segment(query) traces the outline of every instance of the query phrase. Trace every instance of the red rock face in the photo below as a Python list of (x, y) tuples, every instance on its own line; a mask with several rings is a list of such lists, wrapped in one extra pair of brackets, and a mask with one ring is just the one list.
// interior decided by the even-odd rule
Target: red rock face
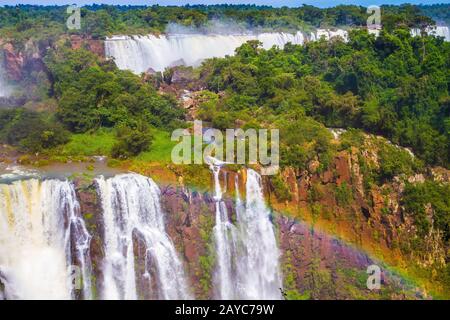
[(343, 153), (335, 157), (334, 165), (335, 165), (336, 172), (338, 176), (337, 181), (336, 181), (339, 186), (341, 183), (346, 182), (347, 184), (351, 183), (351, 167), (348, 155), (345, 153)]
[[(24, 75), (30, 74), (33, 72), (47, 71), (42, 59), (47, 49), (52, 46), (52, 43), (36, 43), (31, 40), (24, 44), (25, 49), (19, 50), (11, 43), (6, 43), (2, 45), (4, 58), (5, 69), (9, 79), (13, 81), (20, 81), (24, 79)], [(86, 39), (77, 35), (72, 35), (70, 38), (72, 49), (78, 49), (83, 47), (97, 55), (103, 59), (105, 57), (104, 46), (104, 41), (88, 38)]]
[(106, 57), (105, 56), (104, 45), (104, 41), (102, 40), (95, 40), (91, 39), (87, 41), (88, 45), (88, 49), (95, 54), (102, 58)]
[(8, 76), (11, 80), (18, 81), (22, 80), (22, 72), (24, 65), (24, 58), (21, 52), (17, 53), (11, 43), (8, 43), (3, 46), (4, 52), (5, 66)]
[[(312, 299), (342, 299), (351, 298), (350, 294), (345, 292), (341, 292), (339, 287), (344, 285), (357, 286), (355, 279), (349, 279), (345, 277), (345, 274), (341, 274), (341, 270), (356, 270), (361, 273), (364, 273), (367, 267), (374, 263), (368, 256), (355, 250), (332, 237), (316, 231), (306, 225), (285, 217), (277, 217), (276, 222), (279, 227), (280, 237), (280, 247), (282, 254), (283, 265), (291, 265), (291, 270), (284, 270), (285, 276), (289, 276), (295, 279), (296, 288), (300, 293), (309, 292)], [(365, 288), (358, 288), (362, 290)]]
[(166, 229), (174, 243), (176, 248), (185, 262), (185, 269), (188, 276), (192, 291), (197, 298), (212, 298), (214, 293), (212, 285), (213, 265), (202, 264), (201, 261), (207, 261), (214, 253), (212, 252), (213, 244), (212, 229), (214, 225), (215, 209), (215, 205), (212, 199), (209, 195), (173, 187), (170, 186), (162, 188), (162, 204), (166, 213)]
[[(366, 288), (367, 266), (378, 263), (367, 255), (332, 236), (319, 231), (305, 223), (274, 213), (272, 219), (276, 231), (280, 253), (280, 266), (283, 275), (285, 292), (295, 292), (306, 295), (312, 299), (352, 299), (364, 297), (381, 297), (382, 292), (371, 292)], [(215, 223), (215, 203), (210, 194), (197, 192), (174, 186), (161, 186), (161, 203), (165, 212), (166, 229), (184, 263), (184, 267), (191, 290), (195, 298), (209, 299), (214, 298), (213, 276), (215, 268), (215, 254), (213, 230)], [(95, 183), (76, 181), (77, 194), (88, 229), (93, 238), (91, 244), (91, 255), (97, 291), (102, 287), (103, 234), (101, 204), (96, 192)], [(143, 277), (143, 268), (146, 253), (141, 243), (139, 234), (135, 233), (133, 238), (136, 266), (137, 288), (141, 299), (157, 299), (157, 284)], [(395, 276), (382, 269), (382, 284), (391, 295), (397, 292), (409, 292), (415, 294), (414, 290), (404, 287)], [(233, 197), (233, 192), (226, 192), (224, 198), (231, 221), (235, 221), (235, 211)], [(230, 174), (223, 177), (224, 184), (234, 185), (234, 177)], [(405, 296), (397, 296), (393, 298), (405, 298)]]
[(75, 50), (82, 48), (83, 42), (83, 40), (81, 36), (77, 35), (71, 35), (70, 37), (71, 47), (74, 51)]
[(95, 39), (82, 37), (78, 35), (71, 35), (70, 38), (71, 45), (72, 49), (76, 50), (77, 49), (83, 48), (83, 47), (102, 58), (105, 58), (104, 44), (104, 40), (97, 40)]
[(90, 245), (90, 254), (92, 265), (93, 273), (95, 276), (93, 279), (93, 284), (97, 289), (97, 293), (100, 294), (100, 289), (103, 285), (103, 277), (100, 276), (102, 271), (102, 262), (104, 258), (104, 249), (103, 237), (104, 231), (101, 205), (101, 201), (97, 194), (96, 187), (94, 184), (87, 184), (81, 180), (75, 180), (74, 183), (76, 188), (76, 192), (80, 205), (81, 213), (82, 213), (89, 233), (92, 237)]

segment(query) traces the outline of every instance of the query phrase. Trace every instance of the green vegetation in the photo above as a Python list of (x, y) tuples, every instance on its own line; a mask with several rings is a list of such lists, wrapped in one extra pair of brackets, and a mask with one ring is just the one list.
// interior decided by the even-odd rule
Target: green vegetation
[(396, 146), (386, 143), (380, 143), (378, 152), (380, 169), (379, 167), (379, 180), (384, 181), (391, 180), (395, 176), (402, 174), (409, 176), (418, 171), (422, 166), (421, 162), (415, 159), (406, 151)]
[[(282, 129), (281, 164), (304, 168), (313, 160), (318, 160), (321, 171), (326, 168), (334, 151), (329, 134), (324, 126), (356, 128), (383, 135), (395, 143), (412, 148), (417, 155), (428, 164), (437, 164), (447, 167), (449, 162), (448, 85), (449, 44), (433, 37), (415, 38), (410, 37), (408, 28), (434, 24), (422, 13), (440, 12), (441, 6), (382, 6), (386, 32), (377, 38), (362, 31), (352, 31), (348, 44), (341, 41), (319, 41), (302, 46), (287, 45), (283, 50), (278, 49), (262, 50), (258, 42), (252, 41), (237, 49), (236, 56), (206, 61), (200, 69), (193, 72), (206, 82), (205, 100), (200, 104), (199, 117), (220, 129), (231, 127), (240, 119), (243, 128), (277, 127)], [(58, 38), (65, 29), (65, 7), (5, 6), (0, 9), (0, 34), (14, 39), (20, 49), (27, 37), (59, 44), (46, 52), (45, 62), (50, 77), (46, 80), (45, 74), (31, 75), (26, 77), (37, 99), (54, 99), (57, 111), (57, 119), (72, 133), (94, 132), (101, 128), (116, 128), (117, 139), (113, 152), (116, 157), (132, 157), (142, 152), (149, 158), (150, 132), (141, 142), (132, 132), (144, 127), (169, 129), (182, 126), (183, 113), (172, 96), (158, 94), (153, 84), (147, 83), (132, 73), (118, 70), (110, 61), (101, 61), (93, 54), (83, 49), (72, 50), (69, 43)], [(277, 30), (297, 30), (301, 28), (349, 25), (364, 25), (367, 18), (365, 8), (357, 6), (343, 6), (321, 9), (306, 5), (293, 9), (242, 5), (167, 7), (156, 6), (148, 7), (94, 5), (82, 8), (82, 30), (72, 31), (97, 38), (116, 33), (162, 32), (171, 23), (208, 30), (218, 20), (232, 21), (240, 28), (249, 28)], [(389, 163), (382, 170), (387, 179), (405, 169), (398, 163)], [(63, 143), (63, 140), (41, 143), (43, 148)], [(124, 150), (129, 143), (135, 144), (134, 150)], [(52, 136), (41, 139), (55, 140)]]
[(176, 125), (176, 121), (183, 116), (183, 111), (179, 108), (173, 97), (158, 94), (153, 86), (142, 82), (140, 78), (128, 71), (120, 71), (113, 64), (100, 62), (97, 56), (84, 49), (74, 50), (65, 47), (50, 51), (46, 57), (45, 61), (54, 81), (54, 94), (59, 103), (57, 114), (60, 119), (72, 132), (84, 132), (102, 127), (125, 126), (136, 129), (145, 123), (158, 127), (170, 128)]
[[(341, 5), (331, 8), (322, 9), (307, 5), (296, 8), (274, 8), (266, 6), (244, 5), (189, 5), (182, 7), (171, 6), (167, 7), (157, 5), (151, 6), (122, 6), (100, 5), (95, 4), (81, 8), (81, 15), (82, 19), (81, 30), (67, 30), (65, 23), (68, 17), (65, 6), (35, 6), (31, 5), (5, 6), (0, 8), (0, 32), (19, 42), (31, 38), (42, 40), (54, 38), (64, 32), (91, 36), (98, 38), (114, 34), (139, 34), (153, 32), (157, 33), (164, 32), (169, 24), (175, 23), (184, 27), (194, 27), (204, 31), (212, 28), (227, 32), (246, 29), (295, 31), (315, 27), (352, 26), (365, 26), (367, 18), (366, 8), (353, 5)], [(382, 6), (383, 23), (390, 29), (400, 25), (405, 25), (411, 27), (419, 27), (433, 22), (425, 14), (440, 18), (445, 9), (437, 6), (425, 6), (419, 7), (408, 5), (400, 6)]]
[(205, 245), (205, 254), (199, 257), (199, 264), (201, 272), (199, 276), (200, 276), (200, 280), (199, 280), (202, 291), (202, 298), (208, 297), (210, 292), (212, 288), (213, 280), (213, 269), (215, 265), (216, 261), (216, 257), (214, 244), (212, 230), (214, 225), (214, 221), (211, 215), (208, 214), (208, 210), (209, 209), (205, 208), (205, 214), (199, 215), (200, 229), (200, 235), (202, 240)]
[(407, 184), (404, 191), (403, 204), (407, 210), (414, 218), (422, 236), (424, 236), (428, 234), (430, 227), (441, 230), (444, 234), (443, 238), (448, 244), (450, 240), (450, 186), (447, 184), (440, 184), (436, 182), (428, 181), (422, 184)]
[(71, 135), (70, 141), (66, 145), (62, 146), (58, 152), (63, 155), (72, 156), (85, 155), (83, 156), (100, 155), (110, 155), (111, 153), (112, 146), (116, 143), (116, 139), (111, 129), (104, 128), (96, 131), (92, 133), (87, 132), (85, 133), (79, 133)]
[(419, 7), (422, 13), (427, 16), (430, 17), (439, 23), (444, 23), (448, 25), (450, 24), (450, 4), (447, 4), (444, 3), (440, 4), (424, 6)]
[(345, 181), (338, 186), (337, 186), (335, 190), (335, 194), (336, 200), (338, 205), (344, 207), (350, 205), (353, 199), (352, 189), (348, 186), (346, 182)]
[[(39, 151), (52, 148), (70, 141), (60, 152), (64, 155), (111, 155), (118, 158), (127, 158), (136, 156), (150, 149), (153, 137), (151, 131), (163, 126), (166, 131), (178, 126), (184, 114), (173, 97), (157, 93), (155, 87), (142, 81), (139, 77), (127, 71), (120, 71), (113, 64), (101, 61), (92, 53), (84, 49), (72, 50), (64, 44), (57, 49), (50, 50), (44, 60), (53, 80), (52, 89), (48, 92), (57, 102), (56, 114), (47, 115), (29, 111), (2, 111), (2, 140), (13, 145), (17, 145), (28, 151)], [(70, 140), (68, 130), (73, 133)]]
[(297, 274), (296, 269), (294, 265), (292, 265), (292, 254), (289, 250), (285, 253), (286, 257), (286, 261), (282, 264), (283, 268), (284, 281), (283, 285), (284, 289), (283, 293), (286, 300), (310, 300), (310, 291), (305, 291), (304, 293), (300, 293), (297, 289)]
[(145, 151), (136, 157), (137, 160), (152, 162), (169, 163), (171, 160), (171, 153), (173, 148), (177, 142), (171, 141), (169, 132), (158, 129), (151, 130), (153, 138), (151, 148), (149, 151)]
[(350, 147), (357, 147), (359, 148), (363, 146), (366, 140), (363, 131), (359, 129), (350, 128), (350, 129), (340, 135), (340, 143), (339, 150), (347, 150), (352, 148)]
[(69, 139), (69, 134), (62, 125), (56, 122), (53, 116), (45, 113), (39, 113), (19, 108), (12, 110), (0, 110), (0, 140), (13, 146), (17, 146), (22, 150), (28, 152), (38, 152), (66, 143)]
[(123, 127), (118, 127), (117, 134), (118, 142), (112, 147), (111, 154), (114, 158), (121, 158), (125, 159), (131, 157), (139, 155), (141, 152), (146, 151), (150, 148), (153, 138), (147, 126), (143, 124), (139, 124), (137, 128)]
[[(142, 81), (139, 77), (127, 71), (120, 71), (113, 64), (102, 61), (95, 55), (85, 49), (73, 50), (64, 43), (59, 48), (50, 50), (44, 59), (52, 80), (47, 95), (56, 101), (56, 112), (37, 112), (24, 109), (4, 110), (0, 112), (0, 141), (17, 146), (22, 150), (32, 152), (48, 151), (56, 154), (69, 155), (110, 155), (117, 158), (131, 158), (151, 149), (153, 137), (152, 132), (163, 128), (167, 131), (180, 126), (184, 114), (174, 97), (157, 93), (155, 87)], [(64, 144), (53, 151), (49, 151)]]
[[(448, 75), (450, 56), (450, 44), (434, 37), (412, 38), (408, 29), (397, 29), (391, 32), (383, 31), (378, 39), (364, 31), (356, 30), (350, 32), (350, 41), (346, 43), (340, 40), (311, 42), (303, 46), (287, 45), (283, 50), (275, 48), (263, 50), (257, 41), (251, 41), (237, 49), (235, 56), (221, 59), (212, 59), (204, 63), (202, 74), (207, 80), (209, 90), (213, 92), (224, 91), (225, 95), (217, 104), (215, 111), (208, 106), (208, 118), (215, 122), (222, 123), (226, 113), (232, 114), (235, 119), (252, 119), (262, 126), (279, 127), (282, 131), (280, 135), (283, 143), (281, 150), (283, 164), (303, 167), (317, 154), (320, 162), (326, 164), (330, 154), (329, 135), (323, 125), (330, 127), (359, 128), (375, 134), (380, 134), (397, 144), (412, 148), (416, 155), (428, 164), (435, 164), (449, 167), (449, 155), (448, 104), (449, 100)], [(398, 164), (390, 164), (384, 174), (391, 176)]]
[(280, 175), (276, 175), (271, 177), (271, 183), (274, 189), (274, 191), (276, 198), (280, 201), (288, 201), (292, 199), (292, 197), (288, 187)]

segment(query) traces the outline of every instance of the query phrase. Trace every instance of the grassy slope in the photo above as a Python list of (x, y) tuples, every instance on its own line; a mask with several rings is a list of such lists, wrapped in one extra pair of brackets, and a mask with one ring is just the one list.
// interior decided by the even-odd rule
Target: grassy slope
[(142, 153), (136, 157), (136, 160), (142, 161), (151, 162), (167, 163), (171, 161), (171, 156), (172, 148), (178, 143), (170, 140), (170, 135), (168, 132), (155, 129), (152, 131), (154, 139), (151, 146), (150, 150)]
[(109, 155), (112, 147), (116, 141), (116, 139), (112, 130), (105, 129), (101, 129), (93, 133), (89, 133), (75, 134), (71, 136), (71, 141), (62, 147), (60, 151), (59, 151), (61, 155), (70, 156), (78, 156)]
[[(113, 131), (114, 130), (104, 128), (92, 133), (87, 133), (75, 134), (71, 136), (71, 140), (65, 145), (54, 152), (64, 156), (85, 156), (104, 155), (109, 156), (113, 146), (117, 140)], [(154, 138), (150, 150), (142, 153), (135, 158), (136, 160), (150, 162), (167, 163), (171, 161), (171, 151), (176, 142), (172, 142), (170, 139), (170, 135), (168, 132), (156, 129), (151, 130)]]

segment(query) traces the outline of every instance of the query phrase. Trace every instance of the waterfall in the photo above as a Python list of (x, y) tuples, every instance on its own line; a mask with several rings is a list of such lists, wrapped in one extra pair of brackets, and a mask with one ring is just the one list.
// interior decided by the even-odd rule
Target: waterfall
[[(0, 282), (4, 288), (3, 297), (9, 299), (68, 299), (75, 298), (75, 289), (82, 290), (83, 298), (88, 299), (92, 298), (91, 287), (91, 272), (89, 250), (90, 238), (80, 214), (80, 209), (73, 185), (67, 181), (51, 180), (40, 181), (36, 179), (31, 179), (0, 185)], [(83, 287), (77, 287), (81, 282)]]
[(215, 215), (216, 223), (213, 230), (217, 255), (216, 271), (214, 275), (214, 286), (215, 284), (217, 298), (225, 300), (237, 299), (235, 283), (234, 260), (237, 254), (237, 231), (234, 225), (230, 223), (226, 206), (222, 198), (222, 191), (219, 178), (220, 170), (220, 165), (211, 165), (212, 172), (213, 170), (215, 190), (214, 198), (215, 202)]
[(341, 37), (344, 41), (348, 41), (348, 33), (346, 30), (338, 29), (334, 30), (326, 29), (317, 29), (316, 32), (311, 33), (310, 38), (311, 41), (315, 41), (323, 37), (326, 39), (324, 40), (329, 40), (332, 38), (337, 37)]
[[(67, 216), (67, 227), (65, 233), (65, 244), (67, 261), (77, 261), (80, 267), (82, 284), (83, 300), (90, 300), (93, 298), (91, 277), (92, 275), (92, 268), (90, 254), (90, 249), (91, 235), (89, 234), (84, 221), (81, 215), (80, 206), (72, 185), (66, 182), (64, 186), (69, 187), (60, 201), (60, 204), (66, 208)], [(75, 253), (74, 257), (71, 256)]]
[(214, 233), (217, 253), (216, 282), (220, 299), (256, 299), (260, 300), (281, 299), (282, 276), (279, 267), (279, 250), (277, 246), (274, 229), (270, 219), (270, 212), (265, 204), (262, 190), (261, 177), (254, 170), (247, 169), (246, 197), (245, 205), (240, 197), (238, 185), (236, 180), (236, 227), (230, 222), (225, 205), (222, 199), (222, 192), (219, 179), (220, 165), (210, 165), (214, 175), (216, 210), (216, 224), (214, 228)]
[(168, 67), (177, 65), (198, 66), (205, 59), (216, 57), (224, 57), (227, 55), (233, 55), (235, 49), (250, 40), (258, 40), (262, 42), (264, 48), (268, 49), (275, 45), (281, 47), (290, 42), (294, 44), (303, 44), (305, 39), (302, 33), (299, 32), (295, 34), (283, 33), (264, 33), (256, 35), (216, 35), (194, 34), (184, 34), (165, 35), (157, 36), (153, 35), (141, 36), (119, 36), (108, 38), (105, 42), (105, 48), (106, 56), (114, 58), (116, 65), (121, 69), (128, 69), (138, 74), (151, 69), (158, 72), (164, 71)]
[[(234, 54), (234, 50), (249, 40), (258, 40), (262, 42), (265, 49), (269, 49), (273, 46), (283, 47), (288, 43), (302, 45), (306, 41), (315, 41), (323, 37), (328, 40), (334, 37), (340, 37), (348, 42), (348, 31), (340, 29), (318, 29), (306, 36), (300, 31), (294, 34), (286, 33), (272, 33), (229, 35), (203, 34), (178, 34), (135, 36), (115, 36), (105, 39), (105, 52), (107, 57), (113, 58), (118, 68), (130, 70), (137, 74), (151, 70), (162, 73), (166, 68), (178, 65), (199, 66), (203, 60), (215, 57), (223, 57)], [(449, 26), (428, 27), (426, 31), (429, 35), (443, 36), (446, 41), (450, 41)], [(420, 29), (412, 29), (410, 33), (414, 36), (420, 36)], [(368, 30), (378, 35), (379, 31)]]
[(10, 89), (5, 79), (3, 64), (0, 61), (0, 97), (4, 97), (9, 95), (10, 93)]
[(450, 41), (450, 34), (449, 27), (447, 26), (438, 26), (434, 28), (433, 27), (430, 31), (430, 34), (437, 36), (442, 37), (448, 42)]
[(288, 43), (301, 45), (307, 40), (313, 41), (323, 36), (328, 40), (333, 37), (340, 36), (346, 41), (348, 37), (347, 31), (338, 29), (334, 31), (326, 29), (319, 29), (307, 37), (300, 31), (294, 34), (280, 32), (253, 34), (229, 35), (207, 34), (170, 34), (157, 36), (153, 35), (139, 36), (114, 36), (105, 40), (105, 52), (107, 57), (113, 58), (119, 69), (127, 69), (139, 74), (150, 69), (157, 72), (162, 72), (168, 67), (179, 65), (194, 66), (199, 66), (203, 60), (215, 57), (223, 57), (234, 54), (234, 50), (249, 40), (258, 40), (262, 42), (264, 49), (269, 49), (275, 46), (282, 48)]
[[(136, 299), (140, 298), (137, 286), (137, 279), (139, 275), (147, 280), (150, 288), (156, 288), (157, 299), (190, 299), (182, 263), (178, 257), (175, 249), (165, 230), (163, 213), (160, 202), (160, 191), (157, 185), (149, 178), (135, 174), (122, 174), (105, 180), (102, 176), (96, 180), (102, 203), (104, 228), (105, 256), (103, 268), (103, 290), (102, 294), (104, 299)], [(134, 249), (136, 236), (145, 244), (145, 260), (143, 265), (137, 265)], [(151, 273), (155, 274), (154, 280)], [(140, 269), (142, 274), (138, 273)]]
[(237, 213), (237, 224), (239, 225), (243, 248), (243, 252), (238, 270), (239, 274), (240, 293), (239, 296), (244, 299), (260, 299), (269, 300), (281, 298), (281, 289), (282, 285), (281, 274), (279, 267), (279, 259), (280, 255), (275, 236), (274, 228), (270, 219), (270, 212), (265, 203), (261, 181), (261, 176), (253, 170), (247, 169), (246, 194), (246, 203), (244, 209), (240, 199), (239, 192), (236, 193)]
[[(425, 32), (429, 35), (443, 37), (445, 41), (449, 42), (450, 40), (450, 34), (449, 27), (447, 26), (438, 26), (434, 27), (429, 27), (425, 29)], [(414, 37), (421, 36), (421, 32), (420, 29), (415, 28), (410, 31), (412, 36)]]

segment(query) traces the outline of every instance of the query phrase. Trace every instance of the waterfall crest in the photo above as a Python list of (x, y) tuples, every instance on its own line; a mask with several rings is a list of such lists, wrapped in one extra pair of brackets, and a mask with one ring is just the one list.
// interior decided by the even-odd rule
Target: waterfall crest
[[(68, 299), (75, 298), (75, 289), (82, 290), (84, 299), (92, 299), (91, 284), (91, 272), (89, 252), (90, 238), (80, 214), (80, 209), (73, 185), (67, 181), (51, 180), (40, 181), (36, 179), (31, 179), (0, 185), (0, 281), (4, 287), (3, 297), (7, 299)], [(75, 269), (72, 265), (77, 264), (81, 278), (73, 278)], [(82, 282), (82, 287), (75, 286)]]
[(265, 205), (260, 176), (254, 171), (248, 168), (246, 187), (246, 199), (244, 204), (240, 197), (236, 180), (236, 227), (230, 222), (226, 208), (222, 198), (222, 191), (219, 178), (220, 166), (216, 165), (210, 165), (214, 175), (216, 210), (216, 224), (214, 228), (214, 233), (217, 252), (216, 279), (217, 294), (219, 299), (260, 299), (264, 300), (281, 299), (282, 278), (279, 266), (279, 260), (280, 254), (277, 246), (274, 229), (270, 219), (270, 211)]
[[(137, 284), (137, 277), (142, 276), (147, 280), (150, 288), (156, 288), (156, 299), (190, 299), (182, 263), (177, 255), (174, 245), (166, 233), (160, 201), (160, 191), (157, 185), (149, 178), (135, 174), (123, 174), (108, 179), (100, 178), (96, 179), (100, 196), (102, 201), (104, 228), (105, 256), (103, 268), (103, 287), (102, 294), (104, 299), (140, 299)], [(136, 236), (145, 245), (145, 257), (144, 265), (136, 265), (134, 250)], [(157, 275), (155, 279), (151, 279), (153, 274)]]

